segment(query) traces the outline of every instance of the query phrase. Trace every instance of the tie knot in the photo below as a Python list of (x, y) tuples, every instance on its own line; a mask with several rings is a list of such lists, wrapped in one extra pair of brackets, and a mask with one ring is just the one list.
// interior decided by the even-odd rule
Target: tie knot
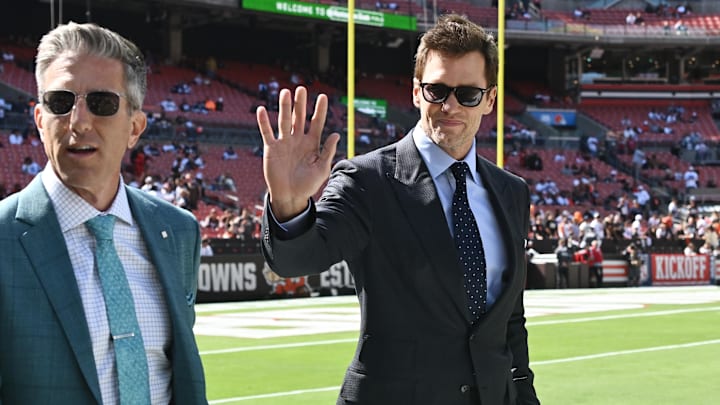
[(99, 215), (85, 222), (90, 232), (94, 235), (97, 240), (113, 240), (113, 230), (115, 221), (115, 217), (112, 215)]
[(456, 182), (464, 182), (466, 176), (469, 171), (468, 165), (464, 161), (460, 161), (452, 164), (451, 166), (451, 170), (455, 178)]

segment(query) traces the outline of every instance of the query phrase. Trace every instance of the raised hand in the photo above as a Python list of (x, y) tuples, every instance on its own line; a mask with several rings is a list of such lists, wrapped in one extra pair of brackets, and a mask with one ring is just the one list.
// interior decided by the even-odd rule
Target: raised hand
[(295, 216), (307, 208), (308, 199), (315, 194), (328, 177), (340, 136), (336, 133), (330, 134), (324, 145), (320, 144), (327, 113), (328, 104), (327, 95), (321, 94), (317, 97), (314, 111), (307, 134), (305, 130), (307, 101), (307, 89), (300, 85), (295, 91), (293, 103), (291, 91), (283, 88), (279, 94), (278, 134), (276, 139), (266, 108), (261, 106), (257, 110), (257, 120), (264, 144), (263, 167), (264, 175), (270, 196), (270, 201), (274, 216), (282, 222)]

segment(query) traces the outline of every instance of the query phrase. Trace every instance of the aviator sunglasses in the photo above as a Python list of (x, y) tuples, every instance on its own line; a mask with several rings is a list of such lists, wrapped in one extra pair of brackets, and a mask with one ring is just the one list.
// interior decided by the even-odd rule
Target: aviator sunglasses
[(94, 115), (106, 117), (114, 115), (119, 110), (120, 102), (120, 98), (126, 96), (110, 91), (94, 91), (84, 94), (78, 94), (69, 90), (50, 90), (43, 92), (41, 102), (52, 114), (59, 115), (66, 115), (70, 113), (79, 98), (85, 98), (88, 110)]
[(475, 107), (479, 105), (484, 95), (492, 86), (484, 89), (478, 87), (466, 86), (450, 87), (444, 84), (438, 83), (421, 83), (420, 85), (424, 99), (430, 103), (437, 104), (441, 104), (445, 102), (451, 93), (454, 93), (457, 100), (462, 106), (471, 107)]

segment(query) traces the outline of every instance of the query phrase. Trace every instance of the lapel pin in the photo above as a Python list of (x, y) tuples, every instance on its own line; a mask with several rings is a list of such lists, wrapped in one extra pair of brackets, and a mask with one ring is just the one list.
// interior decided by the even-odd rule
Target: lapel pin
[(166, 231), (162, 231), (161, 234), (163, 239), (167, 239), (168, 235)]

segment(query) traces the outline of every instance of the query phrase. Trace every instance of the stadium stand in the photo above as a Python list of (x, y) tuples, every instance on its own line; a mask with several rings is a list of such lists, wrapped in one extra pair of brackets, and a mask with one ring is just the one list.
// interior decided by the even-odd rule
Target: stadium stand
[[(615, 43), (608, 53), (635, 52), (636, 48), (617, 39), (641, 34), (659, 48), (674, 37), (667, 38), (665, 26), (677, 23), (677, 17), (638, 8), (636, 2), (617, 1), (611, 7), (588, 8), (589, 18), (577, 19), (570, 7), (533, 9), (526, 29), (542, 27), (545, 31), (525, 33), (525, 37), (510, 37), (504, 112), (505, 168), (523, 177), (533, 189), (550, 177), (569, 204), (537, 203), (535, 214), (542, 220), (570, 215), (576, 226), (596, 213), (618, 230), (638, 213), (645, 219), (642, 235), (653, 235), (657, 228), (646, 224), (652, 213), (668, 214), (667, 202), (676, 197), (681, 207), (672, 218), (673, 236), (677, 241), (688, 235), (682, 227), (688, 212), (703, 220), (709, 233), (718, 227), (718, 213), (712, 213), (713, 204), (720, 202), (715, 182), (720, 178), (720, 168), (708, 164), (719, 156), (720, 135), (712, 99), (674, 101), (631, 96), (638, 91), (720, 91), (717, 85), (707, 85), (720, 78), (720, 67), (709, 62), (714, 45), (701, 46), (694, 52), (703, 65), (698, 77), (670, 77), (675, 68), (652, 72), (660, 83), (679, 82), (661, 86), (633, 82), (632, 74), (622, 75), (620, 65), (601, 68), (606, 83), (581, 83), (559, 80), (558, 76), (570, 76), (572, 69), (558, 61), (585, 58), (587, 30), (614, 35)], [(201, 175), (205, 194), (194, 213), (201, 222), (214, 209), (225, 214), (221, 228), (203, 228), (203, 236), (214, 238), (228, 237), (226, 225), (249, 213), (257, 217), (265, 190), (254, 109), (267, 103), (259, 96), (258, 85), (275, 78), (281, 87), (293, 87), (292, 74), (297, 73), (313, 94), (326, 93), (330, 99), (329, 131), (346, 132), (347, 109), (339, 100), (346, 93), (343, 79), (314, 74), (311, 66), (299, 66), (292, 57), (272, 63), (228, 46), (212, 78), (201, 67), (210, 51), (205, 52), (202, 45), (189, 46), (183, 63), (152, 63), (145, 110), (170, 127), (167, 132), (151, 133), (142, 143), (197, 148), (206, 166), (186, 171), (193, 176)], [(414, 123), (410, 75), (376, 69), (358, 73), (355, 96), (386, 99), (400, 138)], [(0, 182), (8, 192), (27, 183), (31, 177), (19, 170), (26, 155), (43, 165), (46, 161), (41, 146), (7, 144), (8, 120), (0, 137)], [(0, 40), (0, 48), (15, 55), (15, 63), (4, 63), (0, 79), (2, 84), (31, 98), (37, 93), (31, 68), (34, 48), (13, 42), (10, 37)], [(461, 12), (491, 29), (497, 26), (497, 9), (471, 1), (437, 0), (439, 12)], [(561, 108), (575, 111), (584, 120), (572, 128), (552, 128), (527, 118), (527, 105), (539, 108)], [(697, 10), (681, 18), (689, 33), (706, 36), (710, 42), (720, 34), (720, 11)], [(358, 112), (356, 126), (360, 134), (370, 134), (371, 143), (357, 150), (361, 153), (397, 139), (385, 136), (386, 123)], [(181, 175), (172, 171), (173, 163), (182, 152), (169, 150), (147, 160), (146, 172), (160, 183)], [(496, 111), (484, 118), (478, 136), (480, 154), (495, 162)], [(223, 97), (223, 112), (163, 111), (159, 103), (168, 98), (180, 106), (184, 99), (191, 105)], [(666, 134), (651, 130), (654, 122), (647, 117), (649, 112), (667, 112), (669, 107), (684, 107), (684, 113), (670, 125), (672, 133)], [(415, 1), (398, 1), (393, 9), (386, 0), (379, 11), (425, 18), (433, 13)], [(711, 159), (700, 160), (682, 142), (690, 133), (698, 133), (709, 148)], [(635, 174), (632, 151), (638, 147), (661, 164), (645, 167)], [(627, 94), (623, 99), (576, 97), (574, 91), (606, 92), (610, 89)], [(630, 145), (622, 140), (626, 118), (644, 131)], [(545, 59), (528, 63), (523, 54), (531, 48), (555, 48)], [(581, 144), (590, 135), (598, 137), (602, 149), (596, 157), (589, 156)], [(654, 200), (648, 208), (630, 207), (642, 188), (650, 191)], [(245, 143), (232, 136), (216, 138), (202, 134), (220, 130), (244, 130)], [(692, 165), (699, 175), (698, 187), (687, 189), (683, 175)], [(235, 190), (222, 189), (214, 183), (229, 172), (234, 179)], [(620, 249), (639, 234), (631, 232), (627, 241), (620, 231), (617, 243), (607, 243), (608, 249)], [(629, 13), (642, 14), (645, 24), (629, 27), (625, 20)], [(223, 160), (223, 152), (229, 143), (236, 148), (238, 159)], [(191, 94), (178, 94), (171, 90), (182, 81), (191, 85)], [(266, 43), (267, 49), (291, 49), (296, 43), (288, 37), (288, 44)], [(363, 0), (355, 3), (361, 9), (376, 10), (376, 1)], [(537, 142), (532, 142), (518, 134), (524, 130), (537, 132)], [(257, 41), (263, 40), (263, 26), (254, 25), (252, 33)], [(542, 163), (541, 168), (529, 168), (528, 156), (536, 156)], [(708, 214), (693, 211), (691, 203), (708, 206)], [(281, 16), (265, 17), (263, 21), (278, 18), (273, 30), (287, 23)], [(546, 39), (544, 43), (525, 45), (528, 36)], [(547, 142), (549, 138), (578, 140), (562, 144)], [(406, 64), (410, 49), (396, 52)], [(344, 1), (316, 0), (322, 4), (343, 5)], [(144, 182), (128, 171), (126, 181)], [(564, 42), (556, 47), (559, 32)], [(195, 124), (191, 129), (185, 125), (186, 119)], [(126, 166), (133, 166), (128, 152)], [(219, 38), (227, 32), (217, 28)], [(271, 111), (271, 123), (278, 113)], [(249, 35), (240, 28), (239, 35)], [(595, 2), (582, 2), (591, 7)], [(672, 56), (682, 56), (670, 50)]]

